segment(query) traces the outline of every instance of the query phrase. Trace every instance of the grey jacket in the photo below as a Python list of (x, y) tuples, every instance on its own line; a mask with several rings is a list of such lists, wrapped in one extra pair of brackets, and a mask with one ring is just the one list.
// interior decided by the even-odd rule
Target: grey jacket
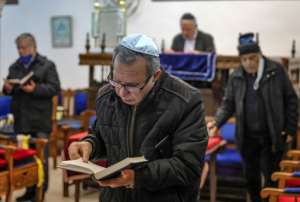
[[(204, 159), (208, 136), (204, 118), (204, 113), (202, 105), (201, 96), (198, 90), (190, 86), (182, 81), (167, 74), (163, 73), (160, 79), (142, 102), (135, 108), (125, 105), (110, 86), (106, 86), (100, 90), (96, 103), (97, 120), (94, 129), (94, 134), (90, 134), (84, 141), (88, 141), (92, 143), (93, 147), (93, 158), (97, 158), (101, 156), (106, 156), (110, 165), (129, 156), (136, 156), (145, 155), (150, 161), (139, 168), (135, 169), (135, 182), (134, 189), (119, 188), (113, 189), (105, 188), (101, 195), (101, 202), (173, 202), (195, 202), (199, 188), (199, 182), (201, 170)], [(157, 144), (166, 137), (169, 137), (159, 144)]]
[[(264, 66), (265, 72), (260, 82), (260, 88), (265, 108), (267, 122), (272, 143), (272, 151), (278, 151), (283, 150), (285, 145), (285, 134), (289, 134), (295, 136), (297, 130), (298, 112), (297, 96), (287, 75), (284, 69), (280, 64), (268, 59), (264, 57), (265, 62)], [(223, 102), (216, 115), (217, 126), (220, 127), (227, 121), (227, 119), (234, 115), (236, 119), (236, 141), (239, 148), (243, 145), (243, 140), (245, 132), (243, 127), (245, 118), (244, 117), (244, 105), (246, 89), (246, 79), (244, 75), (244, 71), (242, 66), (231, 74), (227, 86)]]
[[(210, 34), (202, 32), (203, 31), (198, 31), (196, 39), (195, 48), (195, 50), (201, 51), (214, 52), (216, 51), (215, 48), (213, 37)], [(175, 51), (182, 52), (184, 49), (185, 40), (182, 34), (178, 34), (174, 37), (171, 48)]]
[[(49, 133), (51, 132), (52, 124), (51, 116), (52, 114), (52, 97), (56, 95), (60, 92), (60, 83), (58, 75), (56, 69), (55, 64), (47, 59), (47, 58), (37, 54), (34, 60), (27, 69), (17, 61), (10, 66), (9, 71), (7, 79), (22, 78), (31, 71), (35, 72), (34, 73), (32, 80), (36, 83), (36, 87), (33, 93), (26, 93), (20, 89), (20, 87), (15, 85), (12, 92), (8, 95), (12, 95), (12, 111), (15, 119), (14, 128), (16, 133), (25, 133), (42, 132)], [(5, 94), (9, 94), (7, 93), (4, 91)]]

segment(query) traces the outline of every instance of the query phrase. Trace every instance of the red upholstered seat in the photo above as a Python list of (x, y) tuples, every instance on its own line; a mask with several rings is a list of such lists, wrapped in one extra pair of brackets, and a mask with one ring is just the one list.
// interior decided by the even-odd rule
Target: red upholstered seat
[(0, 159), (0, 168), (5, 166), (7, 163), (7, 161), (3, 159)]
[(286, 187), (300, 187), (300, 179), (298, 180), (299, 179), (295, 180), (287, 180), (286, 183)]
[[(17, 149), (13, 154), (12, 156), (15, 161), (21, 161), (26, 159), (31, 158), (35, 155), (36, 155), (36, 150), (30, 149)], [(0, 149), (0, 168), (2, 165), (2, 167), (6, 165), (7, 163), (8, 162), (4, 159), (5, 151), (4, 149)]]
[(89, 133), (87, 132), (80, 132), (82, 133), (77, 133), (73, 135), (70, 136), (68, 140), (69, 143), (76, 141), (78, 141), (84, 137)]
[(207, 150), (209, 150), (218, 145), (223, 139), (221, 136), (216, 136), (212, 137), (209, 137), (208, 141)]
[(300, 202), (300, 197), (297, 197), (297, 200), (295, 200), (295, 197), (291, 196), (279, 196), (278, 201), (279, 202)]

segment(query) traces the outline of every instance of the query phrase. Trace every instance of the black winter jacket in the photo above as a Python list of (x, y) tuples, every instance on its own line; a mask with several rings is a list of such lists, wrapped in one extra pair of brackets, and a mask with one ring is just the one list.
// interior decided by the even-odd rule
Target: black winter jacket
[[(295, 136), (297, 130), (298, 114), (298, 105), (297, 96), (293, 88), (285, 70), (280, 64), (268, 59), (264, 57), (264, 68), (265, 68), (263, 76), (260, 82), (259, 89), (261, 92), (264, 104), (269, 132), (272, 142), (272, 151), (282, 151), (286, 145), (285, 141), (286, 137), (285, 134), (289, 134)], [(239, 149), (241, 149), (245, 132), (244, 125), (245, 116), (244, 113), (244, 108), (246, 89), (246, 80), (243, 68), (242, 66), (231, 74), (227, 86), (223, 102), (216, 115), (216, 121), (219, 128), (232, 116), (235, 115), (236, 121), (236, 141)]]
[[(92, 143), (93, 147), (93, 158), (105, 155), (110, 165), (129, 156), (137, 156), (144, 155), (151, 161), (135, 170), (135, 182), (134, 189), (118, 188), (117, 189), (105, 188), (100, 197), (102, 202), (195, 202), (199, 188), (199, 180), (207, 143), (207, 132), (201, 98), (199, 91), (180, 80), (163, 72), (159, 80), (154, 87), (140, 104), (136, 107), (131, 107), (123, 103), (110, 86), (106, 86), (100, 90), (96, 103), (97, 120), (94, 129), (94, 134), (89, 135), (84, 141), (88, 141)], [(156, 149), (153, 148), (166, 136), (168, 136), (167, 140)]]
[[(41, 55), (37, 54), (35, 58), (32, 62), (28, 68), (26, 68), (21, 64), (17, 61), (10, 66), (9, 70), (8, 79), (22, 78), (31, 71), (35, 72), (34, 73), (32, 80), (36, 83), (36, 87), (33, 93), (26, 93), (20, 89), (20, 87), (15, 85), (12, 92), (10, 94), (12, 97), (12, 110), (15, 120), (14, 127), (16, 133), (29, 133), (40, 132), (51, 133), (52, 97), (59, 94), (60, 90), (60, 83), (56, 68), (54, 63)], [(5, 95), (7, 93), (4, 91)]]

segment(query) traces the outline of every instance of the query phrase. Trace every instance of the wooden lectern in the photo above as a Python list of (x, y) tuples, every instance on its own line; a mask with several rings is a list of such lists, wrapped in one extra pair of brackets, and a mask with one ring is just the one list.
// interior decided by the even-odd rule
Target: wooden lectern
[[(97, 68), (108, 69), (106, 68), (112, 69), (112, 53), (90, 53), (88, 50), (87, 53), (81, 54), (79, 56), (80, 61), (79, 64), (82, 65), (87, 65), (89, 68), (89, 86), (88, 93), (89, 97), (88, 106), (89, 109), (95, 109), (95, 102), (96, 96), (98, 89), (107, 81), (103, 74), (101, 74), (100, 82), (95, 80), (95, 69), (97, 65)], [(212, 99), (216, 99), (219, 103), (223, 95), (223, 89), (226, 85), (228, 78), (229, 74), (229, 70), (237, 68), (240, 64), (239, 57), (235, 56), (231, 56), (219, 55), (216, 61), (216, 76), (213, 82), (212, 89), (214, 92), (203, 96)], [(212, 109), (217, 106), (208, 106), (208, 109)], [(215, 110), (210, 110), (209, 114), (213, 114)], [(214, 104), (214, 102), (208, 101), (207, 103)], [(205, 90), (203, 90), (204, 94), (205, 94)]]
[[(104, 84), (106, 83), (106, 78), (104, 77), (103, 70), (106, 69), (112, 69), (112, 54), (110, 53), (93, 53), (87, 52), (87, 53), (79, 55), (80, 65), (88, 65), (89, 69), (89, 78), (88, 99), (88, 109), (95, 109), (95, 102), (98, 89)], [(97, 65), (98, 67), (96, 68), (102, 68), (100, 82), (95, 79), (95, 69)]]

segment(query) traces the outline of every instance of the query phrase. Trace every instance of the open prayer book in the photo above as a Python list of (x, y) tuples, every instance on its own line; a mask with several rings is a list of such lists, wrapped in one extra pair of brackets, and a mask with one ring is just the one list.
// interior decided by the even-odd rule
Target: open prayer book
[(60, 168), (69, 170), (83, 173), (92, 175), (96, 180), (103, 180), (113, 178), (119, 176), (122, 170), (127, 168), (131, 168), (141, 164), (147, 162), (147, 158), (146, 160), (143, 155), (138, 157), (129, 157), (122, 160), (106, 168), (93, 163), (89, 161), (88, 163), (83, 162), (81, 158), (76, 160), (72, 160), (62, 161), (58, 167)]
[(31, 70), (29, 73), (22, 78), (20, 79), (4, 79), (6, 83), (7, 82), (11, 84), (23, 85), (31, 79), (34, 74), (33, 70), (32, 72)]

